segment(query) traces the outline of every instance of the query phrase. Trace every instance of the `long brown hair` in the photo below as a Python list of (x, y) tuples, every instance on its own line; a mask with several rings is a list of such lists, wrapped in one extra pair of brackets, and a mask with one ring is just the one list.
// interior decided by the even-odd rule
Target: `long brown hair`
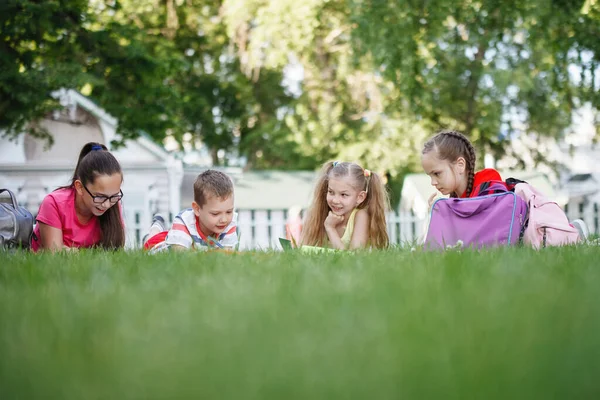
[(352, 185), (356, 190), (368, 192), (365, 200), (356, 207), (360, 209), (366, 209), (369, 216), (369, 245), (376, 248), (386, 248), (389, 244), (389, 238), (387, 233), (386, 216), (386, 211), (390, 209), (388, 194), (382, 179), (378, 174), (364, 169), (358, 164), (351, 162), (328, 162), (323, 165), (314, 190), (313, 199), (304, 224), (301, 237), (301, 244), (316, 246), (323, 246), (327, 237), (324, 225), (325, 220), (329, 212), (329, 207), (326, 201), (329, 181), (330, 177), (351, 177)]
[[(423, 147), (422, 154), (426, 154), (432, 151), (436, 151), (439, 159), (448, 161), (453, 164), (459, 157), (465, 158), (468, 176), (466, 194), (468, 198), (473, 188), (474, 180), (476, 156), (475, 150), (468, 138), (458, 131), (446, 130), (438, 133), (426, 142)], [(456, 198), (463, 194), (461, 193), (452, 193), (451, 197)]]
[[(117, 173), (122, 175), (121, 166), (114, 156), (108, 151), (107, 147), (99, 143), (91, 142), (84, 145), (80, 152), (77, 164), (70, 185), (66, 188), (74, 188), (75, 181), (78, 180), (85, 186), (89, 183), (93, 184), (96, 178), (101, 175), (112, 175)], [(116, 249), (124, 247), (125, 241), (125, 233), (120, 208), (117, 203), (110, 207), (104, 214), (99, 217), (101, 232), (101, 239), (99, 244), (105, 249)]]

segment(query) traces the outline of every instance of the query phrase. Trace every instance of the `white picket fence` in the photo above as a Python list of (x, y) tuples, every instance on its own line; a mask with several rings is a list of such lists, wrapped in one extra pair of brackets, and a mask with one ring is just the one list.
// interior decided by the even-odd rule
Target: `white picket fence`
[[(285, 227), (288, 217), (288, 210), (271, 210), (243, 209), (238, 211), (238, 231), (240, 242), (240, 249), (281, 249), (278, 238), (287, 236)], [(425, 220), (416, 216), (411, 212), (393, 212), (388, 214), (387, 221), (387, 228), (391, 244), (403, 246), (411, 246), (416, 242), (421, 239), (425, 231)], [(149, 227), (152, 218), (145, 210), (125, 209), (125, 213), (127, 232), (127, 248), (137, 248), (141, 246), (141, 242)], [(600, 236), (599, 217), (599, 203), (582, 203), (580, 204), (572, 204), (564, 209), (570, 221), (579, 218), (584, 220), (588, 226), (591, 233)]]
[(581, 219), (585, 221), (591, 234), (600, 235), (600, 227), (599, 214), (600, 204), (591, 202), (582, 202), (578, 203), (570, 203), (565, 207), (565, 211), (570, 221), (577, 219)]
[[(286, 238), (286, 223), (288, 219), (287, 210), (268, 210), (246, 209), (238, 211), (238, 233), (240, 241), (240, 249), (281, 249), (279, 238)], [(401, 245), (410, 245), (423, 235), (425, 224), (424, 220), (409, 212), (402, 213), (390, 213), (387, 218), (387, 228), (391, 243)], [(151, 217), (144, 210), (124, 209), (127, 232), (127, 248), (139, 248), (143, 238), (149, 228)]]
[[(287, 210), (239, 210), (238, 227), (240, 238), (240, 249), (280, 249), (279, 237), (286, 238), (286, 232), (285, 227), (287, 219)], [(397, 244), (404, 243), (414, 243), (424, 230), (424, 221), (418, 218), (411, 213), (389, 213), (387, 220), (388, 233), (390, 236), (390, 241)]]
[[(278, 238), (286, 236), (285, 229), (289, 210), (274, 210), (240, 209), (238, 213), (238, 226), (240, 238), (240, 249), (281, 249)], [(411, 245), (422, 238), (425, 230), (425, 221), (410, 212), (393, 212), (388, 214), (387, 221), (387, 227), (391, 245)], [(152, 205), (143, 206), (144, 202), (130, 202), (123, 207), (126, 229), (126, 248), (141, 248), (142, 239), (150, 227)], [(586, 222), (591, 234), (600, 235), (600, 204), (591, 201), (575, 202), (571, 201), (564, 209), (570, 221), (581, 218)], [(40, 194), (34, 203), (27, 203), (30, 199), (17, 191), (19, 204), (29, 210), (38, 210), (44, 192)], [(167, 217), (171, 220), (172, 216)]]

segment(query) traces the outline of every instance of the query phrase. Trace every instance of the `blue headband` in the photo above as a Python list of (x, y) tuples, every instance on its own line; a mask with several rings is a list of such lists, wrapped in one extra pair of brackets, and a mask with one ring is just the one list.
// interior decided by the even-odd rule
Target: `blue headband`
[(335, 168), (340, 162), (341, 161), (337, 161), (337, 160), (333, 162), (333, 167)]
[(96, 144), (92, 146), (91, 151), (94, 151), (103, 150), (102, 146)]

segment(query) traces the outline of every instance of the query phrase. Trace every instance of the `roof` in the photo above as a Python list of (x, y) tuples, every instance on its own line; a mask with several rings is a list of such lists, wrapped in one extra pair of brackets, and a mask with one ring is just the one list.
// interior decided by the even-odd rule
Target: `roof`
[[(146, 132), (140, 131), (138, 138), (127, 140), (125, 147), (110, 150), (120, 156), (119, 160), (123, 159), (135, 161), (165, 161), (169, 159), (169, 154), (162, 145), (157, 144)], [(116, 130), (119, 121), (87, 97), (72, 89), (64, 89), (64, 88), (51, 93), (54, 97), (59, 99), (61, 104), (65, 107), (72, 106), (77, 106), (83, 108), (99, 120), (109, 125)], [(105, 137), (106, 145), (110, 147), (110, 142), (111, 138), (107, 133), (103, 131)], [(141, 156), (140, 151), (148, 153)]]
[(113, 127), (117, 127), (118, 120), (85, 96), (75, 90), (62, 88), (56, 91), (52, 92), (52, 96), (58, 99), (63, 107), (67, 107), (71, 105), (76, 105), (86, 110), (99, 119)]
[[(242, 172), (238, 169), (214, 168), (221, 170), (231, 176), (234, 181), (235, 193), (235, 206), (239, 209), (288, 209), (294, 206), (308, 207), (311, 200), (311, 193), (317, 176), (317, 172), (307, 171), (274, 171), (276, 170)], [(185, 167), (181, 194), (182, 208), (189, 206), (193, 200), (193, 184), (198, 174), (207, 169)]]
[(579, 201), (584, 198), (592, 199), (600, 197), (600, 173), (583, 173), (581, 174), (576, 174), (569, 177), (564, 184), (564, 188), (569, 194), (569, 198)]
[(142, 165), (156, 163), (163, 163), (169, 161), (173, 156), (160, 145), (153, 141), (151, 137), (143, 132), (140, 132), (140, 136), (134, 139), (129, 139), (125, 141), (125, 146), (110, 150), (121, 163), (138, 164)]
[(589, 180), (596, 181), (591, 173), (584, 173), (580, 174), (575, 174), (568, 178), (567, 182), (584, 182)]

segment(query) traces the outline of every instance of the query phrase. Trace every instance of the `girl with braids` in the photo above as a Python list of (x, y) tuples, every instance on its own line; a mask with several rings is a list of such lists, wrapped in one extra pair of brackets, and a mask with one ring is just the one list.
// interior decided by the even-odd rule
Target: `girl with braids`
[(368, 247), (381, 248), (386, 248), (389, 242), (385, 217), (385, 213), (389, 208), (389, 201), (385, 186), (379, 175), (368, 170), (353, 162), (343, 162), (335, 161), (324, 164), (315, 188), (313, 201), (308, 211), (300, 240), (301, 244), (310, 246), (329, 247), (336, 249), (355, 249)]
[[(474, 173), (476, 157), (474, 148), (468, 139), (461, 133), (454, 131), (441, 131), (425, 143), (422, 153), (422, 165), (425, 172), (430, 176), (432, 185), (444, 195), (456, 198), (476, 197), (481, 193), (486, 193), (487, 184), (492, 183), (502, 185), (509, 190), (506, 182), (502, 181), (500, 174), (495, 169), (485, 169)], [(528, 203), (530, 210), (534, 207), (530, 201), (548, 204), (551, 208), (536, 213), (535, 224), (531, 222), (533, 217), (530, 211), (528, 224), (524, 232), (524, 242), (538, 248), (543, 241), (543, 246), (549, 245), (561, 245), (587, 239), (589, 232), (586, 223), (580, 218), (569, 223), (567, 217), (556, 203), (549, 201), (540, 193), (523, 181), (515, 180), (527, 186), (520, 190), (518, 183), (513, 190)], [(437, 194), (434, 193), (429, 200), (430, 208)], [(546, 238), (546, 229), (556, 232)], [(574, 237), (569, 231), (577, 229), (577, 233)], [(556, 209), (552, 209), (552, 204), (556, 205)], [(533, 197), (529, 193), (536, 193)], [(544, 229), (542, 235), (540, 227)]]
[(70, 185), (56, 189), (45, 197), (40, 206), (32, 244), (33, 251), (44, 250), (66, 250), (99, 246), (105, 249), (116, 249), (124, 247), (125, 235), (120, 206), (114, 207), (124, 197), (121, 188), (123, 179), (120, 164), (104, 145), (97, 143), (87, 143), (82, 149)]
[[(484, 169), (475, 173), (476, 154), (473, 146), (466, 136), (456, 131), (441, 131), (425, 143), (422, 153), (422, 165), (424, 170), (431, 179), (431, 185), (444, 195), (448, 195), (454, 198), (464, 198), (477, 196), (479, 192), (478, 188), (481, 184), (492, 181), (506, 186), (498, 172), (493, 169)], [(436, 194), (429, 199), (431, 204)]]

